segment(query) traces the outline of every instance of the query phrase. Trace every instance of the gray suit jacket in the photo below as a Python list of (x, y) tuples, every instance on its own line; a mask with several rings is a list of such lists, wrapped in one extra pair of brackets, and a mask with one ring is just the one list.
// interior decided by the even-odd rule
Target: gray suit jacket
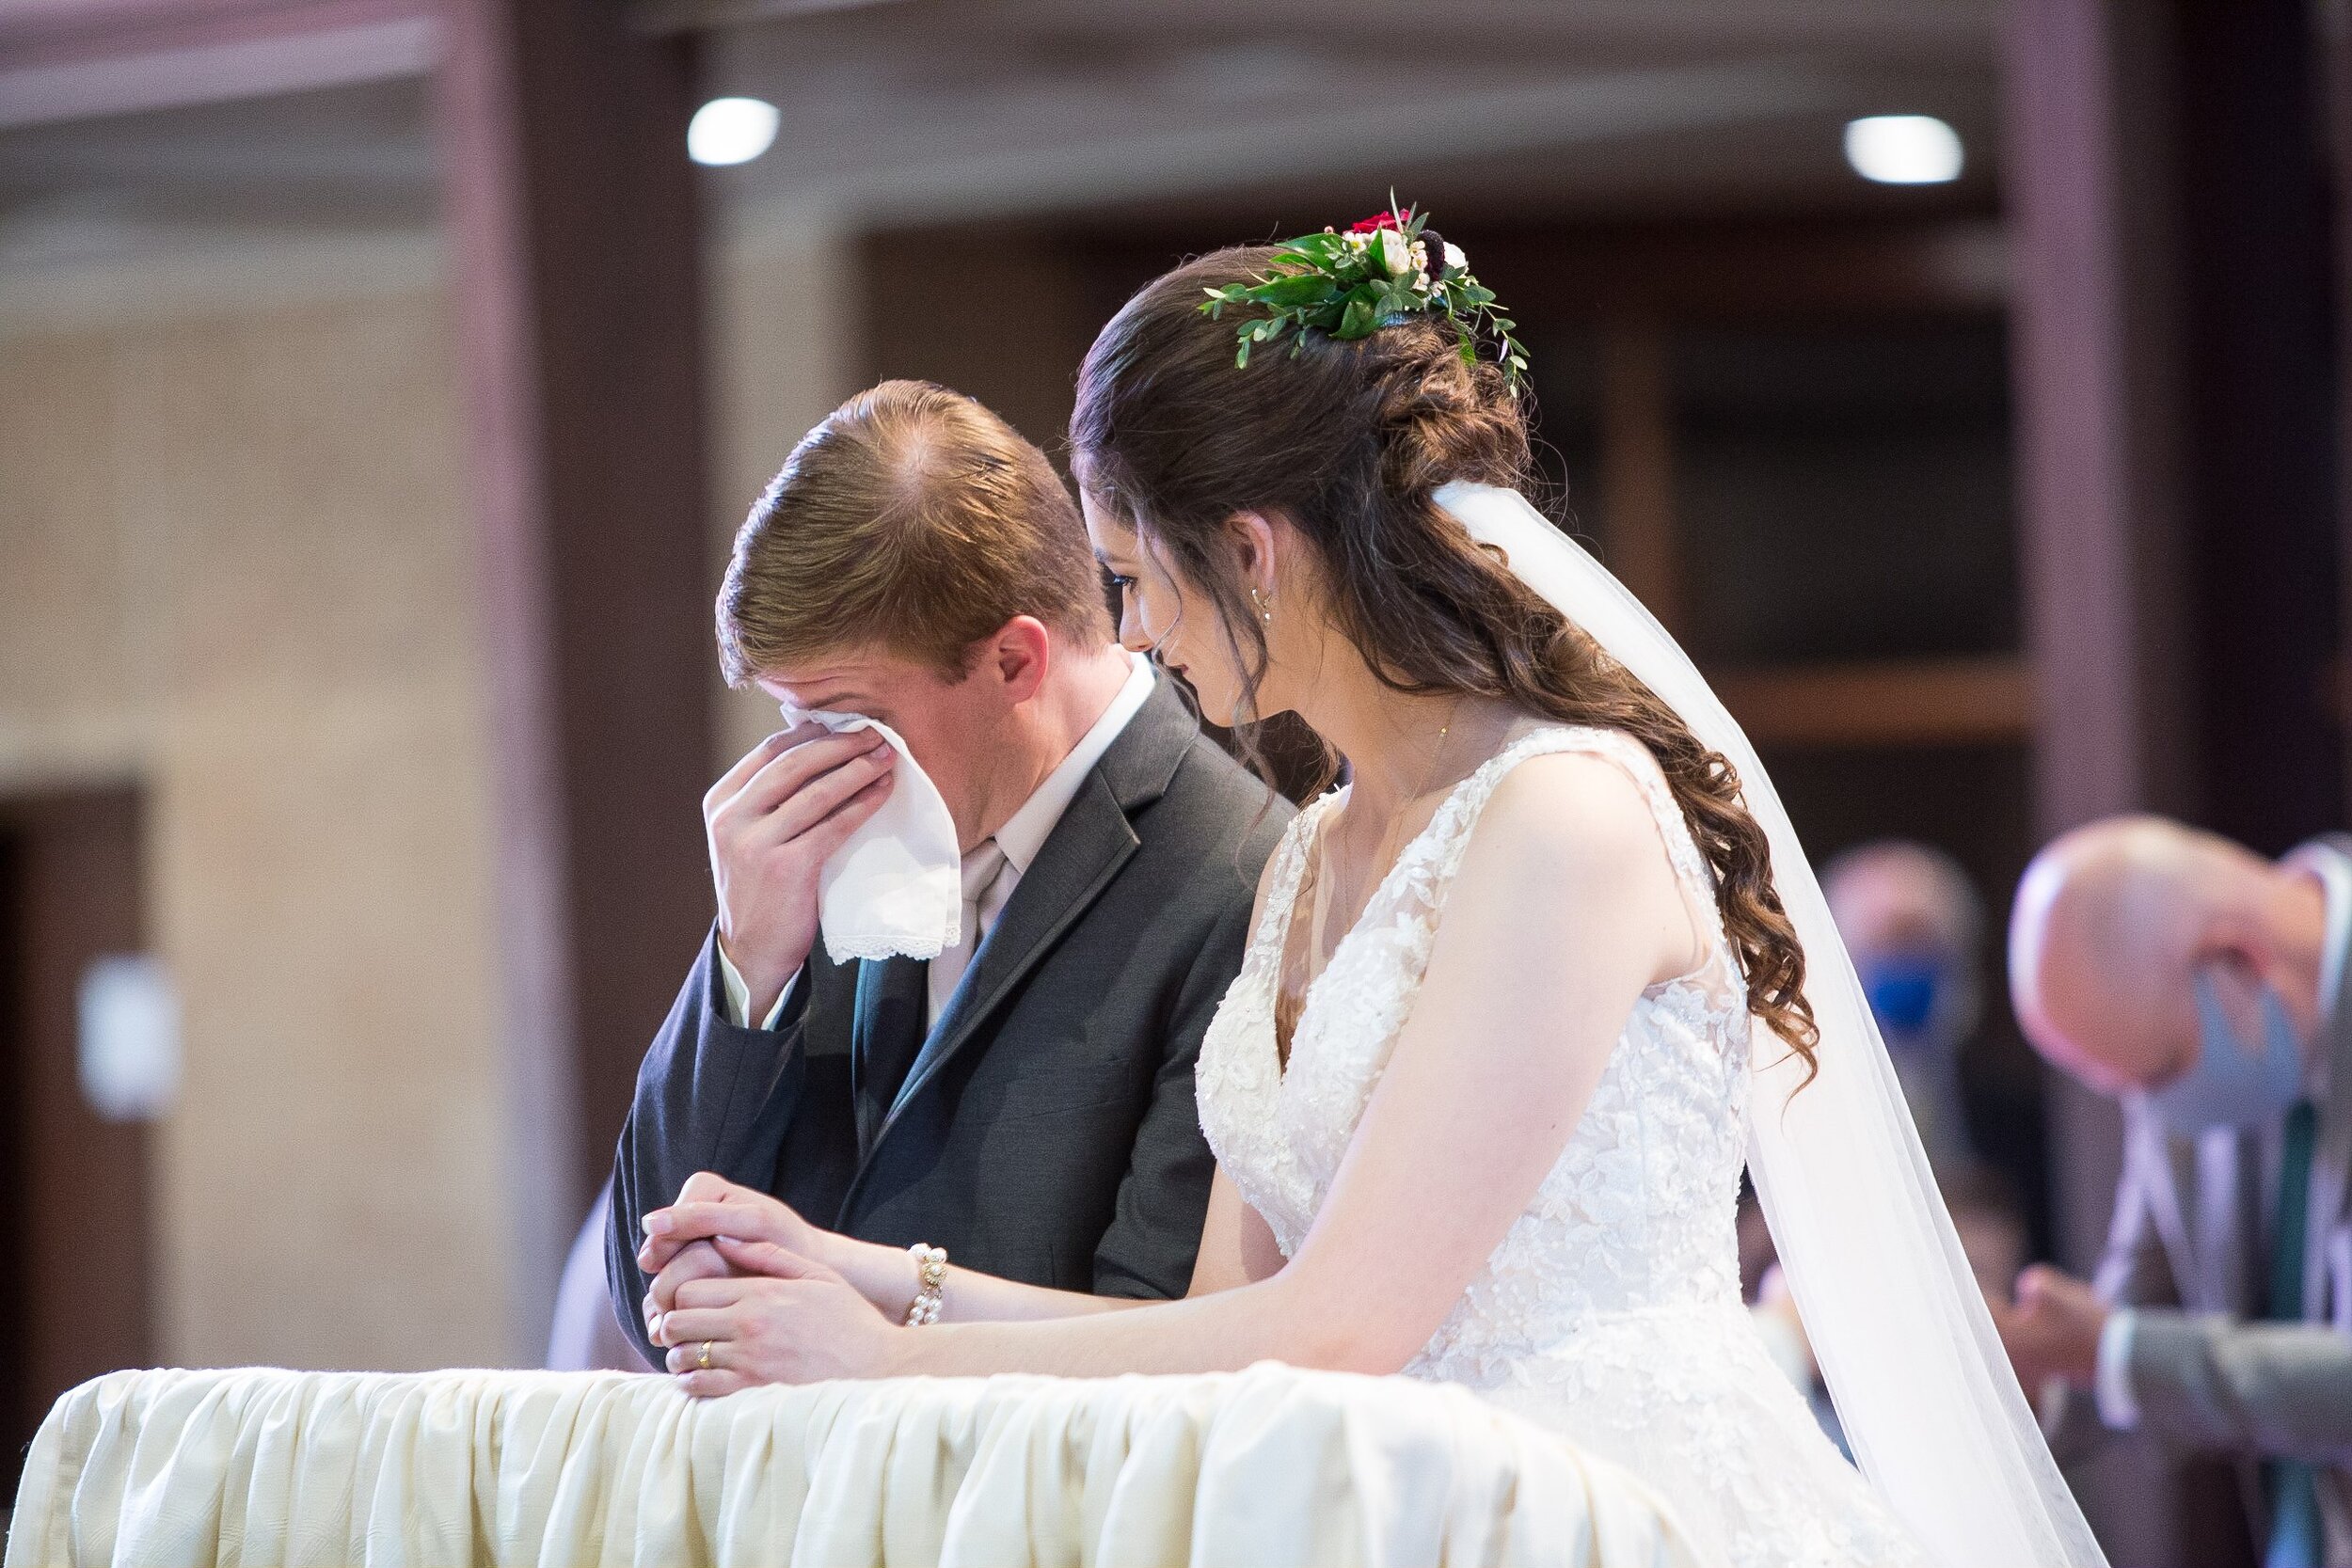
[(1203, 1032), (1239, 966), (1257, 877), (1292, 811), (1206, 738), (1166, 676), (1081, 787), (1015, 889), (892, 1102), (881, 1104), (856, 1069), (851, 1038), (860, 1009), (886, 1006), (875, 965), (811, 957), (774, 1031), (736, 1027), (727, 1019), (713, 940), (707, 944), (647, 1056), (616, 1155), (607, 1271), (617, 1319), (657, 1366), (639, 1308), (646, 1282), (634, 1258), (644, 1213), (673, 1201), (687, 1176), (704, 1169), (776, 1195), (815, 1223), (872, 1242), (943, 1245), (956, 1262), (1025, 1283), (1111, 1295), (1173, 1297), (1188, 1287), (1214, 1165), (1200, 1128), (1191, 1075)]
[[(2227, 1453), (2240, 1459), (2241, 1489), (2258, 1549), (2268, 1524), (2257, 1461), (2277, 1456), (2309, 1460), (2322, 1466), (2318, 1486), (2328, 1565), (2352, 1568), (2352, 986), (2347, 986), (2322, 1048), (2333, 1053), (2330, 1086), (2319, 1117), (2307, 1238), (2302, 1323), (2260, 1322), (2266, 1297), (2282, 1126), (2212, 1132), (2194, 1141), (2171, 1138), (2147, 1115), (2127, 1114), (2125, 1157), (2115, 1218), (2096, 1283), (2104, 1298), (2137, 1309), (2126, 1367), (2142, 1430), (2169, 1444)], [(2352, 838), (2329, 837), (2314, 846), (2352, 857)]]

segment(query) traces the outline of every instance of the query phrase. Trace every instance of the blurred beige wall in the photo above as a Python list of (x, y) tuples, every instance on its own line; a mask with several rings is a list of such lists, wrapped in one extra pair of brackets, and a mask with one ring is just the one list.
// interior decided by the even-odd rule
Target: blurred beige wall
[[(173, 1362), (396, 1369), (536, 1360), (532, 1302), (552, 1286), (513, 1278), (493, 907), (487, 708), (452, 303), (428, 253), (347, 273), (257, 261), (248, 275), (214, 261), (180, 294), (170, 275), (43, 279), (0, 316), (0, 792), (131, 780), (146, 790), (149, 927), (183, 990), (187, 1069), (180, 1104), (157, 1131), (155, 1212), (160, 1228), (159, 1354)], [(835, 245), (806, 224), (730, 241), (713, 269), (714, 585), (724, 539), (797, 435), (846, 392)], [(719, 691), (726, 757), (766, 732), (772, 708)]]
[(489, 1202), (498, 1140), (490, 954), (486, 752), (450, 322), (437, 293), (416, 293), (47, 331), (18, 322), (0, 348), (0, 773), (14, 784), (128, 777), (147, 791), (149, 927), (183, 990), (187, 1069), (179, 1108), (158, 1130), (159, 1352), (172, 1361), (408, 1367), (503, 1358), (507, 1281), (497, 1268), (501, 1216)]
[[(802, 435), (861, 386), (863, 309), (856, 246), (821, 221), (771, 213), (761, 225), (725, 241), (713, 263), (709, 293), (713, 497), (714, 517), (712, 583), (714, 592), (737, 527)], [(728, 692), (717, 686), (714, 644), (714, 689), (720, 693), (716, 736), (723, 761), (730, 764), (782, 723), (776, 705), (756, 691)]]

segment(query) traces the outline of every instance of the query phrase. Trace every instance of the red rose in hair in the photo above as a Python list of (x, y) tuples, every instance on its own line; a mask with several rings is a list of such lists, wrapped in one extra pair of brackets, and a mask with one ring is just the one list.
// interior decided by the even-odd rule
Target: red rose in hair
[(1351, 226), (1350, 233), (1367, 233), (1384, 230), (1395, 230), (1401, 227), (1397, 214), (1392, 211), (1385, 211), (1375, 216), (1359, 221)]

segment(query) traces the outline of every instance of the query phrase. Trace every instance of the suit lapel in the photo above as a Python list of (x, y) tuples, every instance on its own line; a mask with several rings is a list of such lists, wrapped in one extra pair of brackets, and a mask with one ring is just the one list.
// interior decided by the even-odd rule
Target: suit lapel
[(1009, 996), (1091, 905), (1141, 845), (1129, 815), (1160, 797), (1199, 732), (1196, 721), (1168, 677), (1162, 674), (1150, 697), (1079, 789), (1014, 891), (928, 1038), (862, 1164), (844, 1213), (907, 1106), (930, 1087), (948, 1062), (974, 1044)]
[(2203, 1274), (2203, 1296), (2208, 1308), (2259, 1316), (2266, 1288), (2266, 1275), (2261, 1271), (2265, 1160), (2273, 1156), (2258, 1131), (2233, 1129), (2209, 1132), (2198, 1142), (2199, 1205), (2197, 1243)]
[(2163, 1246), (2176, 1288), (2186, 1305), (2202, 1306), (2186, 1299), (2203, 1290), (2202, 1268), (2182, 1206), (2182, 1193), (2194, 1190), (2196, 1157), (2194, 1147), (2167, 1136), (2161, 1125), (2141, 1107), (2126, 1111), (2126, 1158), (2142, 1161), (2155, 1179), (2139, 1183), (2149, 1196), (2152, 1218)]
[(1021, 879), (924, 1046), (898, 1098), (899, 1104), (918, 1094), (945, 1062), (967, 1046), (1018, 984), (1084, 912), (1140, 844), (1123, 814), (1098, 774), (1081, 787), (1038, 859)]
[(2335, 1078), (2324, 1108), (2313, 1156), (2312, 1195), (2306, 1232), (2304, 1303), (2307, 1320), (2323, 1321), (2328, 1311), (2328, 1249), (2335, 1231), (2352, 1222), (2352, 1047), (2340, 1024), (2335, 1030)]
[[(2335, 1230), (2352, 1220), (2352, 974), (2346, 976), (2322, 1047), (2329, 1053), (2328, 1086), (2320, 1113), (2313, 1156), (2312, 1196), (2306, 1231), (2304, 1305), (2306, 1320), (2322, 1322), (2327, 1311), (2328, 1245)], [(2329, 833), (2311, 847), (2352, 862), (2352, 836)]]

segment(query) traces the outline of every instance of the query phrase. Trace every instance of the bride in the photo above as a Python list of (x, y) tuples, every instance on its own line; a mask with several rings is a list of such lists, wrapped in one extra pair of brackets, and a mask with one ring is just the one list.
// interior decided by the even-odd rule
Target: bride
[[(1148, 284), (1102, 332), (1082, 368), (1072, 443), (1089, 531), (1121, 596), (1121, 639), (1186, 675), (1208, 713), (1237, 723), (1295, 711), (1345, 758), (1350, 783), (1300, 813), (1263, 874), (1248, 952), (1200, 1053), (1198, 1106), (1218, 1168), (1188, 1298), (1150, 1304), (1025, 1287), (819, 1230), (766, 1196), (704, 1177), (647, 1221), (648, 1324), (690, 1393), (718, 1395), (758, 1382), (1022, 1371), (1081, 1376), (1236, 1370), (1257, 1361), (1454, 1381), (1644, 1477), (1708, 1554), (1740, 1564), (2092, 1563), (2100, 1559), (2000, 1356), (1812, 876), (1747, 742), (1655, 622), (1520, 498), (1530, 453), (1518, 346), (1454, 248), (1403, 213), (1340, 235), (1208, 255)], [(1752, 1169), (1862, 1471), (1836, 1452), (1755, 1335), (1740, 1297), (1733, 1219), (1743, 1164)]]

